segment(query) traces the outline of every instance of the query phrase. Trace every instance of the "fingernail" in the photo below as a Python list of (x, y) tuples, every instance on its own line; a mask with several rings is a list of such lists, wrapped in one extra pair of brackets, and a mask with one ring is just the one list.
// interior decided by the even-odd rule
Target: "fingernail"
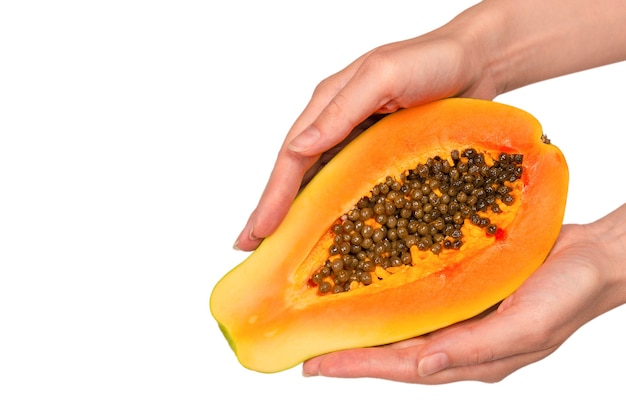
[(312, 126), (309, 126), (302, 132), (291, 141), (288, 146), (291, 151), (298, 152), (304, 152), (311, 148), (314, 143), (320, 139), (320, 133), (318, 129)]
[(321, 375), (319, 367), (315, 367), (315, 368), (312, 367), (308, 364), (303, 364), (302, 371), (302, 376), (304, 377), (308, 377), (319, 376)]
[(423, 377), (425, 377), (441, 371), (445, 369), (449, 366), (449, 361), (448, 356), (444, 353), (436, 353), (427, 356), (421, 359), (418, 364), (418, 374)]
[[(248, 239), (251, 241), (257, 241), (261, 238), (259, 238), (254, 234), (253, 229), (253, 225), (249, 225)], [(242, 232), (233, 245), (233, 249), (237, 250), (241, 250), (239, 246), (241, 236), (244, 232), (242, 230)], [(246, 228), (248, 228), (247, 224)], [(244, 229), (245, 232), (245, 227)]]

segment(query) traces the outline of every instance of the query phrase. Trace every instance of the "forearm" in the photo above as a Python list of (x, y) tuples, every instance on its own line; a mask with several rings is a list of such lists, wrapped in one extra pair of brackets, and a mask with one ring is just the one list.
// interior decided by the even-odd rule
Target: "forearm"
[(469, 35), (465, 41), (473, 43), (473, 48), (481, 57), (483, 68), (483, 76), (491, 79), (498, 94), (543, 80), (620, 61), (626, 60), (626, 0), (525, 0), (485, 0), (458, 16), (450, 24), (464, 26)]

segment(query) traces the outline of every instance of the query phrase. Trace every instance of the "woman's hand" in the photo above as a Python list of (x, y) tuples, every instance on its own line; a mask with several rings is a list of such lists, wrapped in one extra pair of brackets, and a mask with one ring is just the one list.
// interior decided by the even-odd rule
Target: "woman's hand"
[(261, 199), (235, 243), (235, 247), (244, 250), (254, 250), (263, 238), (271, 234), (282, 220), (303, 182), (314, 173), (324, 153), (336, 147), (357, 127), (372, 115), (389, 113), (401, 108), (409, 107), (452, 96), (492, 99), (501, 93), (542, 80), (626, 59), (626, 33), (623, 29), (626, 12), (626, 4), (619, 0), (602, 0), (598, 2), (563, 0), (530, 0), (523, 2), (512, 0), (485, 0), (461, 13), (444, 26), (416, 38), (379, 47), (362, 56), (347, 67), (319, 84), (310, 101), (287, 135)]
[(282, 220), (298, 191), (323, 164), (359, 132), (368, 126), (382, 115), (404, 108), (451, 96), (469, 96), (478, 98), (491, 99), (496, 95), (495, 87), (488, 76), (482, 72), (481, 53), (462, 35), (469, 27), (460, 23), (451, 24), (420, 37), (379, 47), (362, 56), (343, 70), (321, 82), (317, 87), (309, 103), (289, 132), (279, 153), (268, 183), (258, 204), (238, 238), (235, 247), (244, 250), (254, 250), (263, 238), (271, 234)]
[(304, 375), (319, 375), (339, 377), (373, 377), (406, 382), (432, 384), (469, 380), (496, 382), (525, 366), (544, 358), (556, 350), (570, 335), (588, 321), (626, 302), (626, 204), (604, 218), (589, 225), (565, 225), (548, 259), (520, 288), (497, 307), (476, 318), (462, 322), (424, 336), (385, 346), (341, 351), (314, 358), (303, 364)]

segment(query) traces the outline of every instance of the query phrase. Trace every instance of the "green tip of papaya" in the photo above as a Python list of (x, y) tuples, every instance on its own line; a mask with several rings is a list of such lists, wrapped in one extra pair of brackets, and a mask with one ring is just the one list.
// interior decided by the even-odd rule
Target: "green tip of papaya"
[(218, 324), (219, 328), (223, 335), (227, 341), (232, 351), (233, 351), (236, 355), (237, 351), (236, 345), (234, 340), (230, 335), (230, 334), (227, 329), (223, 324), (219, 323)]

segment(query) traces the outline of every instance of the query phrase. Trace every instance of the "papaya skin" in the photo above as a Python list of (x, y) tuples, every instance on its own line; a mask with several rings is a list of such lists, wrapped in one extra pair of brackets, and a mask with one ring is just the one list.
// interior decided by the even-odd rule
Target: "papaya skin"
[[(311, 357), (337, 350), (385, 344), (424, 334), (477, 315), (510, 295), (543, 263), (557, 238), (563, 221), (569, 179), (565, 158), (557, 146), (545, 142), (541, 125), (531, 114), (513, 107), (484, 100), (453, 98), (395, 112), (369, 128), (350, 143), (321, 170), (298, 196), (280, 226), (245, 260), (225, 275), (214, 287), (210, 301), (211, 312), (241, 364), (248, 369), (268, 373), (288, 369)], [(434, 156), (449, 157), (451, 149), (461, 150), (470, 147), (495, 157), (501, 152), (523, 154), (523, 174), (514, 191), (515, 203), (495, 217), (502, 234), (487, 236), (476, 227), (464, 225), (465, 244), (458, 250), (449, 250), (438, 255), (423, 251), (413, 264), (383, 280), (347, 292), (321, 296), (310, 283), (310, 276), (328, 256), (329, 228), (375, 185), (390, 175), (395, 177)]]

